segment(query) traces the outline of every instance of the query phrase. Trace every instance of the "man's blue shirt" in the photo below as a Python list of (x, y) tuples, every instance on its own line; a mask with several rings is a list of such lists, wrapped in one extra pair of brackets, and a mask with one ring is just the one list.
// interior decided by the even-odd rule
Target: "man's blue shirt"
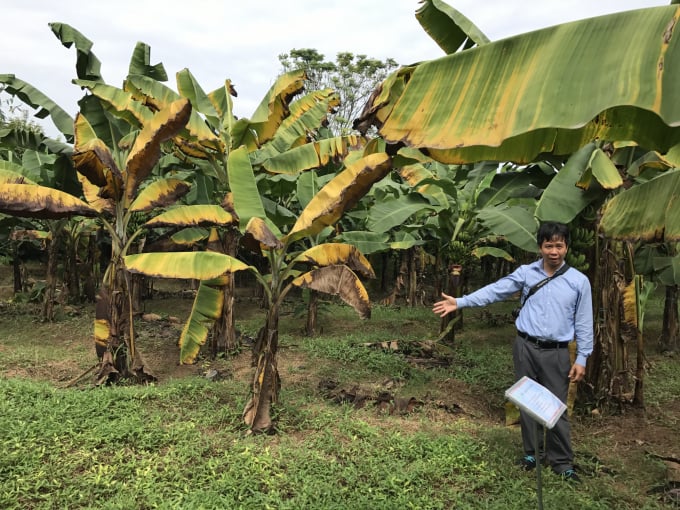
[[(593, 328), (592, 299), (590, 282), (586, 276), (574, 268), (570, 268), (565, 273), (552, 280), (538, 290), (525, 302), (515, 323), (517, 329), (539, 339), (566, 342), (577, 340), (577, 355), (575, 363), (584, 366), (593, 348)], [(548, 276), (543, 269), (543, 259), (521, 266), (512, 273), (468, 295), (456, 299), (458, 308), (477, 307), (508, 299), (518, 291), (522, 291), (522, 299), (526, 296), (530, 288)]]

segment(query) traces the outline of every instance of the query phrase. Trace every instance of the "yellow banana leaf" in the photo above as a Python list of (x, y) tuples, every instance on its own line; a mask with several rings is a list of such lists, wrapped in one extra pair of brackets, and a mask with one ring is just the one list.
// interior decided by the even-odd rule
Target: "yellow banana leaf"
[(98, 347), (98, 350), (104, 351), (107, 348), (109, 340), (111, 336), (111, 330), (110, 323), (108, 319), (95, 319), (94, 326), (94, 337), (95, 343)]
[(229, 225), (236, 221), (234, 217), (220, 206), (216, 205), (185, 205), (176, 207), (158, 215), (145, 223), (145, 226), (151, 228), (171, 226), (184, 227), (214, 225)]
[(309, 288), (324, 293), (338, 296), (346, 303), (354, 308), (359, 314), (361, 318), (370, 318), (370, 301), (366, 290), (360, 280), (352, 270), (343, 265), (334, 265), (319, 268), (306, 273), (294, 279), (291, 283), (296, 286), (304, 288)]
[(38, 185), (14, 184), (0, 184), (0, 213), (23, 217), (29, 217), (43, 219), (55, 219), (77, 215), (91, 217), (96, 216), (98, 212), (80, 199), (59, 190)]
[(171, 138), (185, 126), (191, 114), (191, 103), (186, 99), (179, 99), (157, 113), (138, 135), (126, 161), (125, 175), (126, 187), (125, 192), (127, 205), (132, 202), (136, 194), (139, 184), (146, 179), (160, 158), (161, 154), (160, 145), (165, 141)]
[(639, 289), (642, 283), (641, 279), (641, 275), (634, 275), (633, 279), (625, 287), (623, 291), (623, 318), (625, 322), (636, 328), (639, 326), (639, 316), (640, 312), (639, 307)]
[(155, 181), (143, 189), (131, 205), (129, 209), (131, 211), (138, 212), (151, 210), (173, 204), (190, 190), (190, 184), (179, 179), (169, 178)]
[(145, 253), (129, 255), (124, 258), (126, 269), (133, 273), (140, 273), (153, 277), (164, 278), (210, 280), (217, 278), (227, 273), (255, 269), (230, 256), (215, 252), (174, 252), (172, 253)]
[(345, 211), (349, 209), (368, 192), (373, 184), (385, 177), (391, 168), (391, 159), (386, 153), (375, 153), (364, 157), (352, 163), (324, 186), (314, 197), (301, 213), (297, 221), (287, 236), (290, 241), (309, 235), (315, 235), (326, 227), (335, 223)]
[(308, 249), (296, 257), (291, 264), (300, 263), (306, 263), (318, 266), (326, 266), (342, 264), (346, 265), (351, 269), (360, 273), (366, 277), (375, 278), (375, 274), (369, 262), (359, 250), (354, 245), (339, 243), (325, 243)]
[[(643, 147), (664, 151), (680, 141), (680, 90), (677, 86), (680, 70), (680, 38), (674, 35), (680, 16), (680, 5), (671, 5), (608, 15), (565, 24), (508, 38), (417, 65), (411, 71), (400, 69), (402, 79), (396, 77), (390, 84), (404, 83), (402, 92), (382, 88), (366, 111), (368, 117), (373, 116), (381, 134), (388, 142), (426, 149), (433, 158), (448, 163), (464, 163), (483, 160), (529, 162), (542, 153), (570, 154), (594, 139), (635, 141)], [(362, 115), (359, 124), (365, 125), (367, 117)]]

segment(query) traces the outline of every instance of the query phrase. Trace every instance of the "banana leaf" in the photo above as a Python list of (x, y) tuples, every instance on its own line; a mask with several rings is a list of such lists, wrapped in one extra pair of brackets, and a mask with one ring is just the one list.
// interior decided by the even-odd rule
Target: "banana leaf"
[(364, 126), (375, 124), (387, 142), (425, 149), (435, 159), (449, 163), (462, 163), (487, 160), (527, 163), (546, 153), (564, 155), (573, 153), (594, 139), (633, 141), (645, 148), (665, 151), (680, 141), (680, 88), (676, 87), (680, 77), (680, 38), (673, 35), (680, 12), (680, 6), (672, 5), (608, 15), (564, 24), (497, 41), (398, 71), (397, 77), (387, 81), (356, 124)]

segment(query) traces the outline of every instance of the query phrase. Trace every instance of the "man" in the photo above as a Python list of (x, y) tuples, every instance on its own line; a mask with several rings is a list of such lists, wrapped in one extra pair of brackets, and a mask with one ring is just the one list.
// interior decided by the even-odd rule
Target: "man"
[[(530, 289), (538, 283), (556, 274), (562, 268), (570, 241), (569, 229), (563, 223), (545, 222), (538, 227), (537, 240), (541, 258), (533, 263), (521, 266), (509, 275), (466, 296), (457, 298), (441, 293), (444, 299), (433, 304), (433, 312), (442, 317), (458, 309), (483, 306), (506, 299), (520, 290), (523, 304), (516, 319), (517, 335), (513, 348), (513, 359), (516, 380), (526, 376), (537, 381), (566, 403), (569, 383), (583, 380), (587, 358), (592, 353), (593, 337), (592, 300), (590, 283), (585, 275), (573, 268), (569, 268), (543, 284), (527, 299)], [(519, 462), (527, 470), (535, 468), (537, 459), (548, 462), (555, 473), (570, 481), (578, 482), (579, 478), (574, 470), (569, 423), (565, 412), (552, 429), (547, 430), (545, 445), (539, 444), (540, 452), (535, 452), (534, 437), (536, 424), (528, 414), (520, 412), (521, 433), (525, 455)], [(576, 339), (577, 351), (575, 362), (571, 365), (568, 343)]]

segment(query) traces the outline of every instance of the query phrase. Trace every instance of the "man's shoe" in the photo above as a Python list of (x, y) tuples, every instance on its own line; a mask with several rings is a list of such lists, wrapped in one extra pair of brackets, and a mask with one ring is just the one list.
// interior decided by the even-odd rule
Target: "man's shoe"
[(527, 455), (520, 459), (519, 459), (518, 463), (524, 470), (529, 471), (536, 468), (536, 460), (534, 456), (530, 455)]
[(567, 470), (561, 473), (560, 476), (563, 480), (573, 483), (580, 483), (581, 481), (580, 477), (577, 474), (574, 469), (567, 469)]

